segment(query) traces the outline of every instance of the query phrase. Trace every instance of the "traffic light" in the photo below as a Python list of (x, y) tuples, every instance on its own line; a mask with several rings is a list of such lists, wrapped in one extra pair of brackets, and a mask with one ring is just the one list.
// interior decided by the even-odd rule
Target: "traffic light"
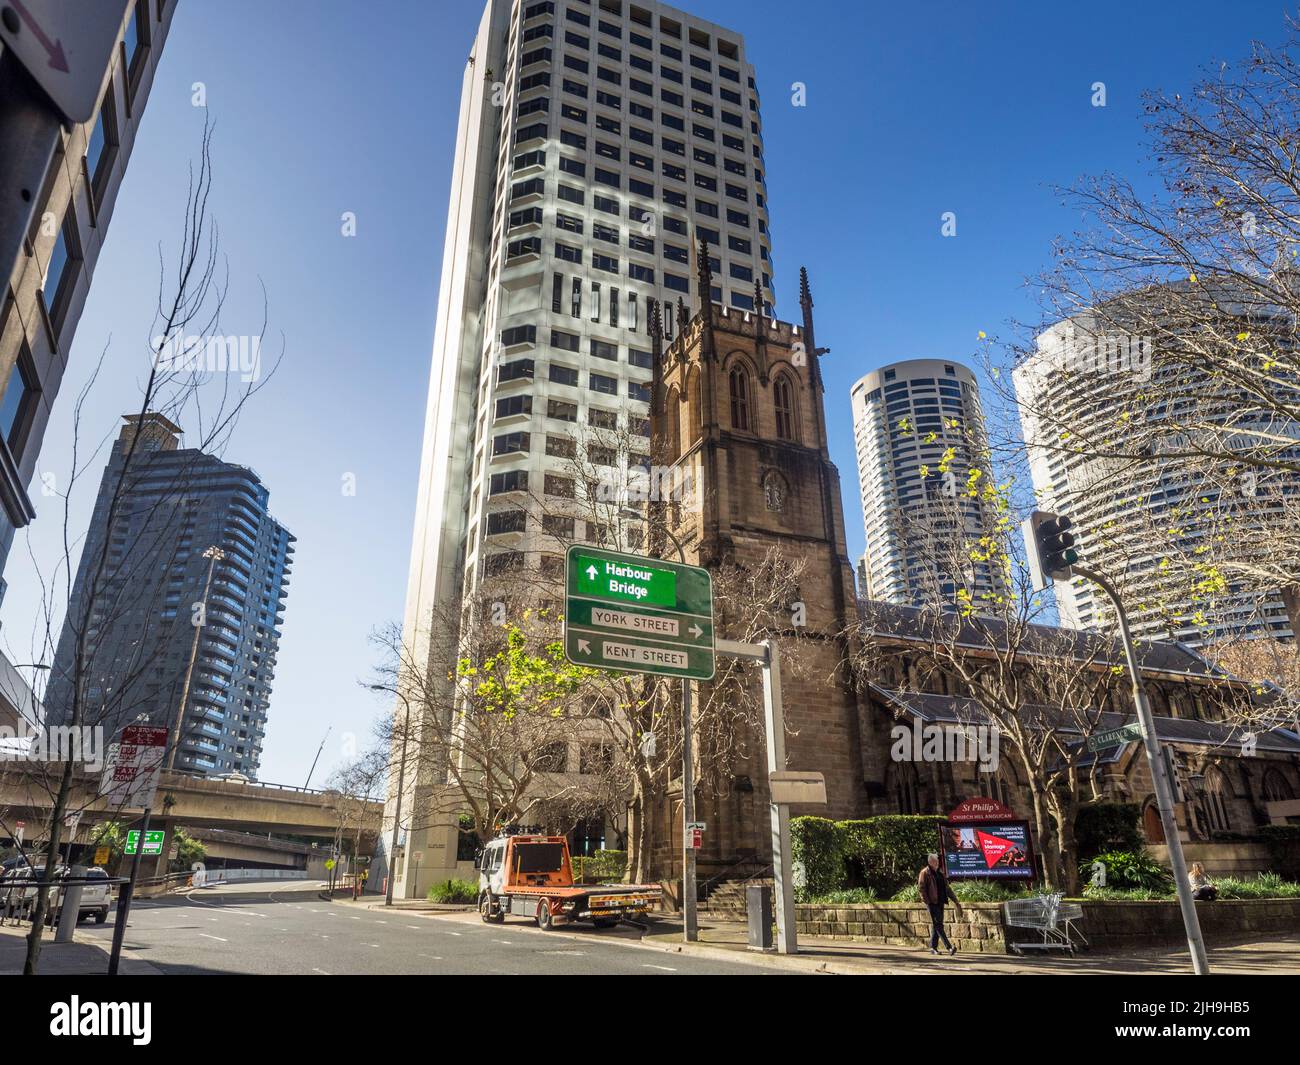
[(1071, 574), (1071, 567), (1080, 559), (1075, 546), (1076, 540), (1071, 531), (1074, 523), (1068, 517), (1035, 510), (1024, 524), (1024, 530), (1032, 585), (1035, 590), (1041, 590), (1049, 586), (1054, 580), (1067, 579)]

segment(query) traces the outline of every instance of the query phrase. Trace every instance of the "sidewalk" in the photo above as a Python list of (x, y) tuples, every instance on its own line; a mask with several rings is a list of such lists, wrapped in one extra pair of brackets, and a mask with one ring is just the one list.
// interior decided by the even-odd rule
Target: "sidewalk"
[[(684, 943), (680, 918), (673, 915), (656, 918), (640, 942), (674, 952), (687, 952), (732, 961), (745, 960), (797, 972), (851, 975), (877, 974), (906, 975), (1002, 974), (1009, 975), (1191, 974), (1191, 964), (1186, 946), (1152, 948), (1137, 955), (1083, 951), (1076, 955), (1026, 955), (965, 954), (932, 956), (924, 943), (913, 947), (882, 946), (800, 935), (798, 956), (773, 955), (747, 949), (747, 926), (739, 922), (701, 921), (699, 943)], [(1212, 973), (1282, 974), (1300, 972), (1300, 935), (1282, 939), (1254, 940), (1208, 948)]]
[[(72, 943), (62, 944), (54, 943), (52, 930), (43, 939), (38, 966), (38, 974), (66, 976), (107, 975), (109, 954), (96, 939), (81, 931), (76, 932)], [(0, 975), (16, 975), (22, 973), (26, 953), (29, 925), (14, 926), (7, 924), (0, 928)], [(124, 947), (119, 966), (119, 975), (158, 975), (162, 971)]]

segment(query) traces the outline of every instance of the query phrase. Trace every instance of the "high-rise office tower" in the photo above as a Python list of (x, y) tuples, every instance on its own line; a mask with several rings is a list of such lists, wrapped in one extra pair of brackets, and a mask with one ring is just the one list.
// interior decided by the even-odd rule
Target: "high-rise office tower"
[[(758, 93), (741, 35), (651, 0), (488, 0), (464, 72), (404, 627), (413, 656), (425, 662), (430, 623), (478, 586), (491, 555), (506, 554), (539, 569), (547, 542), (529, 499), (566, 486), (572, 433), (580, 426), (641, 436), (649, 452), (650, 308), (657, 300), (670, 336), (676, 332), (675, 300), (698, 306), (694, 260), (700, 240), (707, 242), (714, 281), (710, 299), (741, 312), (753, 309), (756, 295), (772, 308), (772, 262)], [(496, 511), (504, 501), (518, 500), (515, 514), (489, 522), (489, 499)], [(579, 521), (575, 537), (593, 538)]]
[[(1160, 359), (1152, 337), (1136, 335), (1122, 320), (1137, 307), (1145, 323), (1162, 321), (1161, 300), (1177, 308), (1182, 297), (1157, 287), (1051, 325), (1037, 337), (1036, 348), (1016, 369), (1013, 376), (1034, 489), (1040, 506), (1072, 517), (1083, 561), (1106, 572), (1119, 585), (1134, 632), (1142, 637), (1175, 640), (1197, 647), (1217, 639), (1266, 637), (1292, 640), (1300, 620), (1300, 603), (1293, 621), (1282, 591), (1267, 593), (1233, 581), (1198, 600), (1193, 562), (1210, 549), (1209, 541), (1230, 538), (1234, 543), (1205, 556), (1214, 560), (1225, 551), (1250, 552), (1252, 529), (1272, 531), (1262, 542), (1274, 545), (1293, 517), (1284, 501), (1300, 497), (1300, 479), (1288, 469), (1300, 459), (1300, 445), (1273, 453), (1277, 469), (1253, 474), (1243, 466), (1227, 489), (1206, 476), (1204, 467), (1186, 457), (1187, 425), (1228, 442), (1235, 430), (1248, 447), (1256, 431), (1265, 439), (1281, 435), (1266, 413), (1260, 424), (1256, 399), (1207, 363), (1199, 373), (1186, 358)], [(1077, 577), (1054, 585), (1061, 623), (1069, 627), (1110, 629), (1115, 625), (1110, 603), (1090, 581)], [(1160, 344), (1175, 345), (1179, 331), (1171, 317), (1158, 334)], [(1269, 487), (1254, 494), (1247, 487), (1253, 475)], [(1253, 324), (1264, 335), (1267, 309), (1261, 309)], [(1244, 327), (1229, 320), (1222, 333), (1230, 337)], [(1289, 321), (1277, 332), (1290, 334)]]
[[(159, 414), (127, 416), (106, 468), (82, 553), (44, 702), (52, 724), (68, 720), (76, 698), (81, 700), (83, 724), (102, 725), (109, 734), (144, 715), (152, 724), (174, 728), (188, 670), (190, 679), (174, 766), (207, 774), (238, 773), (255, 778), (262, 749), (295, 537), (268, 514), (268, 491), (253, 471), (179, 445), (181, 429)], [(88, 619), (83, 640), (77, 641), (84, 619)]]
[(904, 605), (955, 607), (959, 590), (966, 589), (978, 607), (980, 595), (998, 592), (1005, 587), (1004, 575), (988, 562), (971, 562), (959, 548), (989, 531), (992, 519), (981, 499), (968, 494), (968, 479), (973, 469), (989, 475), (986, 435), (977, 382), (972, 372), (960, 363), (944, 360), (908, 360), (877, 369), (856, 382), (850, 391), (867, 549), (859, 565), (864, 598)]
[[(66, 368), (77, 325), (108, 230), (176, 6), (174, 1), (136, 0), (130, 5), (103, 77), (100, 106), (93, 121), (64, 127), (34, 208), (25, 246), (17, 261), (0, 263), (4, 283), (0, 285), (0, 602), (5, 591), (4, 568), (17, 530), (37, 519), (37, 504), (28, 493), (52, 406)], [(18, 713), (28, 717), (34, 697), (0, 652), (0, 721)]]

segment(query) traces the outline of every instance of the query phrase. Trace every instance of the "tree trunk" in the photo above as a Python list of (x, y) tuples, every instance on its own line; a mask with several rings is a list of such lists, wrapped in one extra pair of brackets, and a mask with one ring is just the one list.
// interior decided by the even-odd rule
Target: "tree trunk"
[(1054, 804), (1054, 819), (1061, 875), (1061, 890), (1069, 896), (1079, 896), (1081, 888), (1078, 868), (1079, 862), (1075, 832), (1075, 820), (1077, 812), (1077, 803), (1070, 800), (1058, 800)]
[(1051, 819), (1045, 807), (1045, 801), (1038, 784), (1031, 778), (1036, 846), (1043, 865), (1044, 886), (1051, 891), (1059, 891), (1060, 879), (1060, 868), (1058, 843), (1052, 828)]
[(38, 886), (31, 919), (31, 929), (27, 938), (28, 942), (23, 975), (35, 975), (41, 950), (44, 920), (48, 911), (48, 894), (47, 885), (55, 878), (59, 861), (59, 851), (62, 844), (61, 833), (75, 766), (73, 762), (69, 761), (64, 764), (51, 816), (45, 864), (45, 872)]

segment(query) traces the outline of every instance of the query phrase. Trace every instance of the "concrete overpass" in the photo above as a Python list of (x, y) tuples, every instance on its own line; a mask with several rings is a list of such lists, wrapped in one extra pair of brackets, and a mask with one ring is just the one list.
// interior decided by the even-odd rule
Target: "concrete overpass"
[[(237, 830), (243, 832), (333, 839), (343, 815), (347, 814), (346, 835), (351, 839), (359, 816), (363, 835), (373, 837), (381, 823), (383, 803), (373, 801), (360, 806), (353, 799), (344, 803), (336, 792), (262, 782), (212, 779), (181, 771), (163, 771), (158, 790), (153, 818), (185, 827)], [(26, 842), (34, 842), (35, 828), (48, 818), (57, 784), (59, 765), (15, 760), (0, 762), (0, 839), (9, 838), (15, 821), (27, 822)], [(89, 842), (95, 825), (106, 820), (129, 822), (137, 820), (141, 811), (110, 808), (99, 792), (99, 776), (81, 773), (74, 784), (68, 810), (82, 812), (74, 843)]]

